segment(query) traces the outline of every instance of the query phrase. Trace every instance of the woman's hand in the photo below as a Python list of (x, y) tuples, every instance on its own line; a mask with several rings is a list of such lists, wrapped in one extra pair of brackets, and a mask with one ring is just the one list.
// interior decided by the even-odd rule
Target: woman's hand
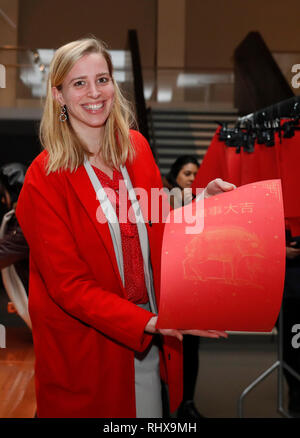
[(298, 243), (296, 242), (291, 242), (290, 245), (292, 246), (287, 246), (286, 249), (286, 257), (291, 260), (295, 259), (295, 258), (299, 257), (300, 253), (300, 249), (298, 248), (296, 248), (292, 247)]
[(194, 330), (196, 329), (188, 330), (166, 329), (156, 329), (156, 325), (158, 317), (152, 317), (149, 321), (145, 328), (145, 332), (154, 334), (159, 333), (165, 336), (171, 336), (176, 337), (179, 341), (183, 341), (183, 335), (185, 334), (204, 337), (213, 338), (221, 338), (219, 337), (227, 338), (228, 336), (226, 332), (217, 330)]
[(208, 183), (208, 184), (204, 191), (204, 198), (208, 198), (215, 195), (235, 189), (236, 187), (235, 185), (222, 180), (221, 178), (218, 178), (214, 180)]

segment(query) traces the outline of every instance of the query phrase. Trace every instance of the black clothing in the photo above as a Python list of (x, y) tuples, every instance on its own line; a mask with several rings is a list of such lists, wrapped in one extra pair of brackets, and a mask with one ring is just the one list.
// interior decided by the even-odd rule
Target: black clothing
[(26, 291), (28, 291), (29, 275), (29, 248), (15, 215), (13, 215), (7, 224), (7, 228), (4, 237), (0, 241), (0, 268), (1, 270), (13, 264), (23, 284)]

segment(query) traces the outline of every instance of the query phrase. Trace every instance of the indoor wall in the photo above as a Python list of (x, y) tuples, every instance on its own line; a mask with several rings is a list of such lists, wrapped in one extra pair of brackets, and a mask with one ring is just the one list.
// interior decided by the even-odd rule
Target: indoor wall
[(56, 48), (67, 42), (92, 34), (108, 43), (110, 49), (116, 49), (125, 50), (127, 42), (127, 29), (137, 29), (140, 46), (143, 67), (153, 66), (154, 62), (156, 42), (156, 0), (115, 0), (111, 1), (95, 0), (50, 0), (20, 0), (19, 6), (18, 41), (20, 46), (32, 48)]
[(232, 69), (232, 58), (235, 48), (246, 36), (251, 30), (260, 32), (271, 52), (297, 52), (300, 57), (299, 6), (299, 0), (287, 0), (283, 2), (279, 0), (216, 0), (212, 1), (204, 0), (186, 0), (185, 53), (185, 62), (186, 68), (201, 69)]

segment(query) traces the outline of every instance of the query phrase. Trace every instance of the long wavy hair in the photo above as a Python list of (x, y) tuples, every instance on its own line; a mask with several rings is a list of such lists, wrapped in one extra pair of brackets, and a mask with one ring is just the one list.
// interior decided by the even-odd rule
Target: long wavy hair
[(104, 42), (92, 37), (71, 42), (59, 48), (55, 53), (50, 65), (47, 87), (47, 91), (43, 115), (40, 126), (40, 140), (43, 147), (48, 151), (49, 157), (47, 164), (47, 173), (68, 169), (75, 171), (84, 161), (84, 157), (92, 155), (75, 132), (69, 120), (62, 123), (59, 119), (61, 107), (52, 94), (52, 88), (61, 89), (65, 77), (79, 59), (88, 54), (95, 53), (101, 54), (107, 62), (109, 73), (113, 82), (115, 92), (112, 110), (105, 124), (104, 134), (101, 146), (102, 159), (108, 167), (117, 168), (124, 164), (127, 159), (132, 160), (135, 152), (129, 138), (129, 128), (136, 126), (134, 113), (129, 102), (125, 99), (113, 77), (113, 67), (110, 55)]

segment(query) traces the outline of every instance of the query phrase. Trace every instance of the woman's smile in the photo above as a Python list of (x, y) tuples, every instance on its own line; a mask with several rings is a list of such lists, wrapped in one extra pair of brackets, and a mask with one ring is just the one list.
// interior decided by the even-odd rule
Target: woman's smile
[(82, 107), (87, 111), (92, 114), (97, 114), (104, 106), (104, 102), (96, 104), (95, 103), (87, 104), (82, 104)]

